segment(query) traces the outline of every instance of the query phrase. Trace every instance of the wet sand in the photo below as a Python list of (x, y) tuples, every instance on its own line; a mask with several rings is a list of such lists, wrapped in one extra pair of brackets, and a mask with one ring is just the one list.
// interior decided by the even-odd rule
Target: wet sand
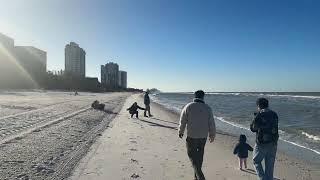
[[(73, 180), (103, 180), (107, 179), (118, 180), (136, 179), (153, 180), (182, 180), (193, 179), (193, 171), (186, 153), (185, 143), (185, 139), (179, 139), (177, 133), (178, 119), (178, 115), (165, 109), (161, 106), (156, 104), (152, 104), (151, 108), (154, 118), (146, 118), (142, 117), (144, 112), (140, 111), (140, 119), (131, 119), (126, 110), (135, 100), (139, 105), (143, 105), (142, 98), (138, 95), (134, 95), (130, 98), (128, 98), (123, 108), (114, 120), (110, 123), (109, 128), (104, 131), (99, 139), (95, 142), (86, 156), (81, 160), (70, 179)], [(238, 138), (222, 132), (219, 132), (214, 143), (207, 143), (205, 151), (203, 170), (205, 175), (208, 180), (252, 180), (257, 179), (251, 160), (251, 153), (248, 161), (248, 170), (244, 171), (238, 170), (238, 158), (231, 153)], [(307, 162), (293, 158), (279, 152), (277, 158), (275, 173), (277, 179), (286, 180), (317, 180), (320, 176), (320, 169), (318, 165), (312, 165)]]

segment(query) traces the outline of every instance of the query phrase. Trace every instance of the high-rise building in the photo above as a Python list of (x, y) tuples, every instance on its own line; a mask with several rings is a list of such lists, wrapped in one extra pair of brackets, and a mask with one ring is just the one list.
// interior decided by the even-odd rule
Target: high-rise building
[(39, 83), (40, 83), (44, 82), (45, 78), (47, 62), (47, 54), (46, 52), (34, 47), (30, 46), (15, 46), (15, 54), (20, 64), (24, 69), (32, 78), (34, 80)]
[(3, 48), (13, 48), (14, 46), (14, 39), (11, 38), (1, 33), (0, 34), (0, 46), (4, 46), (1, 48), (5, 47)]
[(109, 89), (115, 89), (119, 88), (119, 68), (118, 64), (111, 62), (105, 65), (101, 65), (101, 84), (105, 87)]
[(0, 88), (37, 88), (41, 86), (45, 79), (46, 69), (46, 60), (47, 62), (46, 52), (31, 46), (14, 46), (14, 40), (11, 38), (0, 33)]
[(85, 77), (85, 55), (86, 55), (85, 51), (81, 48), (80, 49), (79, 45), (73, 42), (70, 42), (70, 44), (67, 44), (65, 48), (65, 71), (67, 74), (71, 74), (71, 75), (83, 78)]
[(119, 71), (119, 87), (126, 89), (127, 87), (127, 72), (125, 71)]

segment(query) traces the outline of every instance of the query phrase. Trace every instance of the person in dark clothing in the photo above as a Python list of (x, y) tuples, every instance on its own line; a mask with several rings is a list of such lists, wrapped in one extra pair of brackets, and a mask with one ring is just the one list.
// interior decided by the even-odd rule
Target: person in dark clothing
[[(269, 109), (269, 103), (267, 99), (263, 98), (259, 98), (257, 101), (258, 112), (254, 114), (254, 118), (250, 126), (251, 131), (256, 133), (256, 144), (254, 149), (253, 158), (253, 162), (255, 166), (257, 174), (260, 180), (273, 180), (274, 165), (276, 156), (277, 148), (277, 142), (279, 137), (278, 130), (278, 117), (277, 113)], [(265, 165), (265, 170), (261, 163), (264, 159)]]
[(95, 100), (91, 105), (92, 108), (100, 110), (104, 110), (105, 106), (105, 104), (98, 102), (100, 101)]
[(144, 96), (144, 102), (145, 106), (144, 117), (148, 117), (147, 115), (147, 111), (150, 118), (151, 117), (152, 117), (150, 110), (150, 102), (149, 91), (147, 91)]
[(131, 117), (132, 119), (135, 114), (137, 119), (139, 118), (138, 113), (138, 109), (145, 110), (145, 109), (139, 106), (138, 105), (136, 101), (131, 107), (127, 109), (131, 115)]
[(247, 165), (248, 151), (253, 151), (253, 149), (250, 145), (246, 143), (246, 136), (242, 134), (241, 136), (240, 134), (239, 142), (235, 147), (233, 153), (233, 154), (237, 154), (237, 155), (239, 158), (239, 167), (241, 171), (243, 166), (242, 166), (244, 163), (245, 169), (247, 169)]

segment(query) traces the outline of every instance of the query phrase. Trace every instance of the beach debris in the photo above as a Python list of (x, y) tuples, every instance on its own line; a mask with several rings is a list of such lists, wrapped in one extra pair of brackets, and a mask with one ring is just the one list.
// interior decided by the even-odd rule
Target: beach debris
[(132, 159), (131, 157), (131, 162), (134, 163), (138, 163), (138, 160)]
[(131, 175), (132, 176), (130, 177), (135, 179), (141, 177), (137, 174), (135, 173)]
[(22, 175), (18, 175), (16, 178), (16, 179), (23, 180), (29, 180), (29, 179), (28, 175), (24, 174), (20, 174)]

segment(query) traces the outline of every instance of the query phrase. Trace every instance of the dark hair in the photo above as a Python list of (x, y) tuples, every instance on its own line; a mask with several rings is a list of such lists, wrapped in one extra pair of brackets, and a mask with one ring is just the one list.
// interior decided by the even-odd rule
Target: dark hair
[(245, 143), (247, 139), (245, 135), (243, 134), (241, 134), (239, 140), (240, 143)]
[(205, 95), (204, 91), (200, 90), (196, 91), (194, 94), (196, 99), (197, 98), (203, 99)]
[(260, 108), (262, 109), (270, 107), (269, 106), (269, 101), (265, 98), (258, 98), (256, 102), (256, 105)]

